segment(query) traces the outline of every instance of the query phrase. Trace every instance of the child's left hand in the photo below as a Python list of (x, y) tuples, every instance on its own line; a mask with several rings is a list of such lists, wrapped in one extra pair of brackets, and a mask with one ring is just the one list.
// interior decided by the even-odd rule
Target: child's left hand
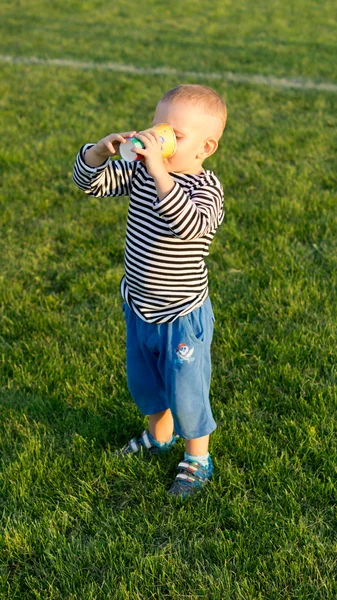
[(144, 144), (145, 148), (143, 149), (138, 148), (134, 151), (139, 155), (142, 155), (144, 158), (147, 170), (149, 174), (153, 177), (158, 176), (161, 172), (166, 171), (163, 163), (162, 154), (162, 150), (161, 148), (162, 144), (159, 135), (154, 131), (149, 130), (138, 132), (135, 136)]

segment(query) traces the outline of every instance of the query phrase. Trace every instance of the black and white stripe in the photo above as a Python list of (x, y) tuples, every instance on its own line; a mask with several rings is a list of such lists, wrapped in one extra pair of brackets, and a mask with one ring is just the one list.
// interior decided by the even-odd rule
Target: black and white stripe
[(132, 310), (145, 321), (155, 323), (170, 322), (203, 304), (208, 295), (208, 274), (204, 259), (209, 254), (209, 247), (217, 228), (223, 220), (223, 190), (219, 181), (211, 171), (205, 171), (200, 175), (171, 174), (175, 184), (172, 190), (163, 200), (159, 200), (153, 179), (142, 162), (128, 163), (122, 160), (107, 160), (102, 166), (95, 168), (90, 167), (84, 163), (84, 154), (93, 144), (87, 144), (79, 151), (74, 168), (73, 179), (77, 186), (88, 194), (98, 197), (129, 195), (130, 199), (127, 225), (124, 261), (125, 265), (125, 274), (121, 282), (121, 294)]

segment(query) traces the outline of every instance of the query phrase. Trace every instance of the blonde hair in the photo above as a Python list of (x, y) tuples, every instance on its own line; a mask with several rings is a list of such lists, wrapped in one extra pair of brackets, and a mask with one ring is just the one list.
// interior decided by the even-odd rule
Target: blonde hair
[(216, 91), (209, 87), (197, 84), (182, 84), (166, 92), (159, 102), (160, 103), (169, 101), (172, 102), (180, 100), (184, 101), (188, 101), (202, 108), (206, 114), (219, 118), (222, 123), (222, 133), (225, 127), (227, 118), (227, 108), (225, 103), (220, 95)]

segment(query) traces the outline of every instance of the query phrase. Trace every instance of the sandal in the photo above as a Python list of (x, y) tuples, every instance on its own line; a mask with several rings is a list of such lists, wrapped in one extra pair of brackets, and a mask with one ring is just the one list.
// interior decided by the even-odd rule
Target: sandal
[(184, 499), (188, 496), (193, 494), (206, 485), (213, 475), (214, 468), (210, 455), (208, 458), (208, 466), (204, 467), (195, 461), (185, 460), (179, 463), (178, 468), (179, 472), (176, 476), (175, 480), (169, 491), (169, 494)]
[(141, 450), (145, 449), (151, 454), (161, 454), (167, 452), (174, 447), (176, 443), (179, 438), (179, 435), (173, 434), (172, 439), (168, 442), (163, 443), (160, 447), (151, 442), (150, 436), (152, 437), (148, 430), (144, 430), (141, 435), (138, 439), (133, 438), (121, 449), (116, 451), (115, 454), (119, 456), (125, 456), (131, 454), (136, 454)]

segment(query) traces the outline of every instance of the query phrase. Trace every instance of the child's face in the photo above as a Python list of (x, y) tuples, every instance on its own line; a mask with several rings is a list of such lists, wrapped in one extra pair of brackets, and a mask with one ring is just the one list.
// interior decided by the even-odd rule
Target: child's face
[(208, 138), (212, 137), (217, 138), (213, 134), (219, 125), (217, 118), (205, 114), (199, 107), (185, 101), (176, 101), (174, 102), (163, 102), (158, 104), (154, 116), (153, 125), (160, 123), (168, 123), (174, 129), (177, 141), (177, 149), (173, 156), (163, 160), (165, 166), (168, 172), (172, 172), (196, 174), (202, 172), (202, 163), (205, 158), (205, 146)]

